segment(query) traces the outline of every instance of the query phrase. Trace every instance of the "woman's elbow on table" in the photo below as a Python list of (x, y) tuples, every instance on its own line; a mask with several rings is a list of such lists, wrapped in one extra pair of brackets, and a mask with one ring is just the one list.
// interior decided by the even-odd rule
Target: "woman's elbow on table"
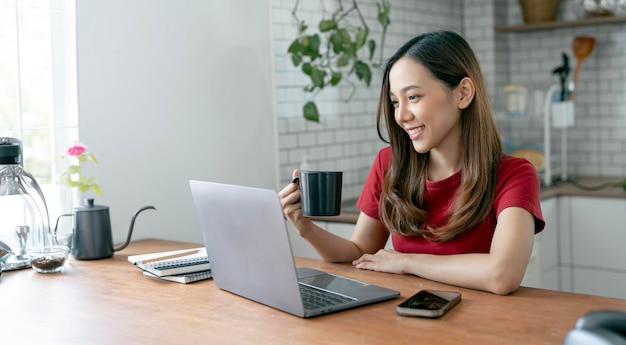
[(523, 273), (521, 276), (516, 272), (511, 272), (510, 270), (502, 269), (495, 272), (488, 280), (488, 286), (486, 286), (486, 290), (493, 293), (497, 295), (507, 295), (512, 293), (517, 290), (520, 286), (523, 278)]

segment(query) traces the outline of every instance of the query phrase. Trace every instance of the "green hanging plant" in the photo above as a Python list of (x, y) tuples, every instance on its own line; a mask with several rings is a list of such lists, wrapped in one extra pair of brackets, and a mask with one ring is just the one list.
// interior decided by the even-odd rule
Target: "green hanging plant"
[[(310, 100), (303, 105), (303, 117), (310, 121), (319, 122), (319, 112), (313, 98), (327, 86), (336, 86), (343, 82), (352, 85), (352, 92), (344, 101), (348, 102), (353, 96), (356, 90), (355, 78), (369, 87), (372, 79), (372, 69), (380, 67), (383, 61), (383, 49), (387, 28), (390, 23), (389, 19), (390, 7), (389, 0), (376, 0), (377, 12), (377, 23), (383, 27), (379, 47), (380, 55), (378, 61), (374, 61), (374, 57), (377, 47), (377, 43), (374, 39), (370, 39), (370, 30), (359, 8), (356, 0), (351, 0), (352, 6), (348, 8), (344, 8), (342, 0), (337, 0), (337, 9), (331, 13), (325, 9), (323, 0), (321, 0), (322, 8), (322, 18), (313, 32), (309, 33), (309, 26), (296, 16), (300, 0), (297, 0), (292, 13), (298, 29), (297, 36), (288, 48), (288, 52), (295, 67), (301, 67), (302, 72), (310, 78), (310, 84), (304, 87), (304, 91), (313, 94)], [(357, 24), (350, 22), (349, 14), (355, 13), (358, 18)]]

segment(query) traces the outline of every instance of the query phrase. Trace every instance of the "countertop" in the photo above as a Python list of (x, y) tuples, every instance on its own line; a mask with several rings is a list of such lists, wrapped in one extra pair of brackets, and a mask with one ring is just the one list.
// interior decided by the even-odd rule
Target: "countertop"
[[(542, 200), (553, 197), (564, 196), (579, 196), (592, 197), (615, 198), (626, 198), (626, 192), (622, 186), (624, 178), (615, 177), (613, 178), (591, 177), (581, 177), (565, 182), (558, 182), (553, 185), (542, 187), (540, 196)], [(356, 199), (343, 200), (341, 214), (337, 216), (329, 217), (314, 217), (313, 220), (322, 221), (344, 223), (356, 223), (360, 211), (356, 206)]]

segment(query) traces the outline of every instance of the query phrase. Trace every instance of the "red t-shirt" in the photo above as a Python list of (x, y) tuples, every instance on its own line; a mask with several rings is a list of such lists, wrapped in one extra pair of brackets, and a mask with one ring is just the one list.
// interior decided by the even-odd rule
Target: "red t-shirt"
[[(420, 236), (410, 236), (392, 235), (392, 242), (396, 251), (408, 253), (447, 254), (472, 253), (488, 253), (497, 222), (497, 216), (503, 209), (513, 206), (523, 208), (533, 215), (535, 219), (535, 233), (542, 231), (545, 225), (540, 207), (540, 184), (538, 175), (534, 166), (527, 160), (508, 156), (504, 156), (497, 170), (497, 178), (496, 195), (492, 211), (482, 222), (451, 240), (446, 242), (435, 242), (429, 241)], [(428, 222), (436, 227), (445, 224), (449, 208), (455, 194), (461, 183), (461, 172), (459, 171), (447, 178), (439, 181), (427, 181), (426, 192), (424, 198), (424, 207), (428, 214)], [(391, 159), (391, 150), (389, 146), (380, 150), (374, 162), (357, 203), (358, 208), (367, 215), (379, 220), (379, 201), (382, 188), (382, 182)]]

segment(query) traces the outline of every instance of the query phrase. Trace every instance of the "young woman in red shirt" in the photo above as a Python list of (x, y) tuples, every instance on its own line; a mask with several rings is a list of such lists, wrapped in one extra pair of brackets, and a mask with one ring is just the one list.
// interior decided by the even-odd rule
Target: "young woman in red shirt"
[[(535, 167), (527, 160), (504, 155), (501, 141), (496, 128), (478, 60), (467, 42), (459, 35), (450, 31), (436, 31), (417, 36), (403, 45), (386, 63), (377, 114), (378, 136), (389, 145), (379, 151), (357, 203), (361, 211), (351, 238), (345, 239), (324, 230), (302, 215), (298, 183), (291, 183), (279, 192), (285, 215), (302, 237), (310, 243), (325, 260), (335, 262), (352, 262), (357, 268), (402, 274), (410, 274), (445, 283), (504, 295), (513, 292), (520, 286), (532, 251), (534, 235), (544, 229), (539, 196), (540, 183)], [(395, 250), (383, 249), (390, 235)]]

